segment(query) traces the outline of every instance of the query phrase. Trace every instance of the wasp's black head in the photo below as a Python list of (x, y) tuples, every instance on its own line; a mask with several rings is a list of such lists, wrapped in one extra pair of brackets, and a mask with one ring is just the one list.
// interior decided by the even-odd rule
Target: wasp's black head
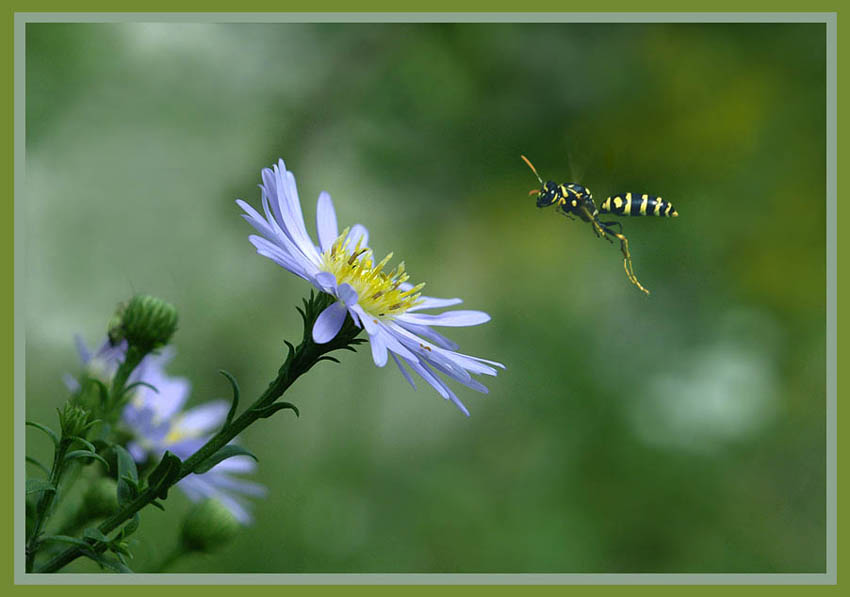
[(540, 208), (547, 207), (555, 203), (556, 203), (558, 195), (558, 185), (552, 181), (547, 181), (539, 191), (537, 198), (537, 207)]

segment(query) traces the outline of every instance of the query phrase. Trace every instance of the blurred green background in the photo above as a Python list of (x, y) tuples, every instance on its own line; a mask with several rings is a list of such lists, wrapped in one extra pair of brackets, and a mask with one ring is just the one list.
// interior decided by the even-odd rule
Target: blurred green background
[[(490, 312), (490, 324), (449, 332), (465, 352), (506, 363), (487, 396), (457, 388), (473, 415), (469, 420), (422, 382), (415, 392), (394, 368), (376, 369), (367, 349), (314, 369), (287, 394), (301, 409), (300, 420), (284, 414), (254, 425), (241, 439), (261, 459), (256, 479), (270, 487), (269, 498), (255, 502), (256, 523), (218, 554), (185, 558), (175, 572), (824, 572), (825, 562), (825, 26), (813, 24), (281, 24), (257, 25), (133, 24), (29, 24), (27, 28), (27, 197), (17, 208), (26, 210), (27, 417), (52, 424), (66, 395), (60, 375), (78, 370), (72, 335), (99, 344), (116, 303), (139, 291), (160, 295), (180, 308), (181, 321), (171, 373), (191, 378), (194, 404), (230, 394), (219, 367), (236, 374), (246, 398), (261, 393), (281, 362), (284, 340), (300, 338), (300, 320), (294, 308), (310, 286), (254, 252), (235, 197), (259, 205), (259, 170), (283, 157), (295, 174), (310, 231), (320, 190), (332, 193), (341, 226), (363, 222), (377, 254), (393, 251), (431, 296), (463, 296), (466, 307)], [(625, 278), (618, 248), (595, 238), (589, 226), (537, 208), (527, 192), (538, 184), (519, 154), (527, 154), (545, 179), (581, 182), (600, 200), (615, 192), (652, 193), (673, 201), (681, 217), (624, 219), (638, 278), (653, 294), (646, 298)], [(176, 542), (175, 528), (190, 503), (175, 491), (167, 512), (145, 511), (132, 568), (150, 571)], [(31, 432), (27, 449), (49, 461), (47, 441)]]

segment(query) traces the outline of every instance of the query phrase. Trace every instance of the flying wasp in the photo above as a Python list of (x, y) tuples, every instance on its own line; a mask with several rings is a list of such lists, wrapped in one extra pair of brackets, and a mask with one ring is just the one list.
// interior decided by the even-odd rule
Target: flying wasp
[(572, 219), (578, 218), (591, 224), (596, 235), (613, 243), (612, 237), (616, 237), (620, 242), (621, 251), (624, 257), (624, 269), (629, 280), (643, 292), (649, 295), (649, 290), (640, 284), (634, 272), (627, 239), (622, 233), (622, 223), (615, 221), (603, 222), (598, 217), (600, 213), (609, 213), (619, 216), (648, 216), (677, 217), (678, 213), (670, 202), (664, 200), (660, 197), (644, 194), (627, 193), (610, 196), (597, 208), (590, 191), (587, 187), (574, 183), (560, 184), (550, 181), (543, 182), (532, 163), (522, 154), (521, 157), (531, 169), (542, 186), (538, 189), (529, 190), (529, 195), (537, 194), (537, 207), (542, 208), (555, 205), (558, 212)]

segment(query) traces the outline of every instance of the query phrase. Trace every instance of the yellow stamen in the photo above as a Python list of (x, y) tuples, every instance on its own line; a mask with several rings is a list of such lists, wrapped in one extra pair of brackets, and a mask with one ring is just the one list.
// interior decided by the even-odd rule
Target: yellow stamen
[(362, 237), (352, 250), (348, 238), (349, 229), (347, 227), (327, 251), (322, 254), (322, 271), (330, 273), (336, 278), (337, 284), (347, 283), (357, 292), (359, 305), (373, 318), (391, 319), (403, 313), (420, 302), (420, 291), (426, 284), (421, 283), (406, 291), (400, 290), (400, 286), (409, 279), (402, 261), (389, 274), (383, 271), (393, 256), (392, 252), (375, 264), (373, 254), (370, 248), (361, 247)]

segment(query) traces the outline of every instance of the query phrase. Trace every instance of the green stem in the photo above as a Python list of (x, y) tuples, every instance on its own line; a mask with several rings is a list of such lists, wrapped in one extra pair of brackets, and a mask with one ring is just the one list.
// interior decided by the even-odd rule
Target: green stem
[(113, 379), (109, 395), (109, 403), (106, 408), (106, 414), (112, 414), (117, 416), (121, 413), (118, 407), (123, 397), (125, 385), (129, 377), (145, 356), (145, 353), (140, 350), (134, 345), (130, 343), (124, 360), (119, 367)]
[[(43, 491), (37, 504), (34, 524), (26, 545), (26, 572), (32, 571), (39, 544), (40, 534), (50, 515), (56, 491)], [(65, 467), (65, 456), (72, 441), (62, 437), (55, 449), (53, 462), (48, 482), (57, 490)]]
[[(303, 374), (322, 359), (324, 355), (337, 349), (350, 348), (361, 341), (355, 338), (361, 331), (349, 318), (335, 339), (326, 344), (318, 345), (312, 341), (312, 325), (319, 313), (333, 299), (321, 294), (308, 307), (308, 314), (304, 315), (305, 327), (303, 340), (297, 348), (291, 349), (287, 359), (280, 369), (276, 378), (256, 401), (238, 417), (225, 427), (182, 464), (179, 475), (173, 480), (172, 485), (193, 472), (195, 468), (231, 441), (243, 430), (258, 419), (268, 415), (262, 410), (273, 403)], [(98, 529), (106, 535), (118, 528), (140, 510), (156, 499), (162, 487), (149, 487), (128, 503), (112, 516), (99, 525)], [(81, 548), (76, 546), (66, 549), (37, 570), (41, 573), (56, 572), (83, 554)], [(92, 550), (99, 551), (103, 549), (103, 544), (92, 543)]]

